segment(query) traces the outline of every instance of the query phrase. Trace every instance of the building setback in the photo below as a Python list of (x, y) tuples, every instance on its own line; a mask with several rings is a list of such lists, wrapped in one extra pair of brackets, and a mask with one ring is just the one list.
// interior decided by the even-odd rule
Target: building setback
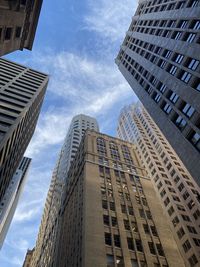
[(89, 267), (94, 266), (103, 267), (162, 266), (185, 266), (171, 232), (168, 226), (164, 215), (156, 197), (154, 190), (144, 168), (140, 165), (134, 145), (126, 142), (94, 131), (88, 130), (83, 138), (78, 151), (68, 173), (68, 179), (65, 188), (65, 195), (63, 205), (60, 213), (61, 221), (62, 222), (59, 230), (59, 240), (57, 247), (57, 254), (52, 265), (58, 267)]
[(20, 197), (22, 193), (27, 176), (27, 173), (32, 159), (25, 157), (24, 156), (16, 172), (12, 178), (10, 182), (10, 184), (6, 191), (4, 196), (1, 202), (0, 203), (0, 250), (2, 246), (7, 233), (13, 217)]
[(163, 133), (187, 168), (198, 184), (200, 185), (200, 170), (198, 162), (200, 162), (200, 55), (200, 2), (196, 0), (173, 1), (169, 0), (161, 1), (147, 1), (140, 1), (116, 60), (116, 64), (151, 116)]
[(87, 128), (88, 129), (92, 129), (98, 131), (99, 129), (96, 119), (85, 115), (81, 114), (74, 117), (71, 122), (70, 126), (60, 153), (53, 173), (51, 182), (45, 205), (44, 211), (36, 244), (35, 250), (33, 256), (31, 264), (32, 267), (45, 266), (53, 266), (55, 256), (55, 252), (57, 239), (57, 231), (59, 227), (59, 214), (61, 207), (61, 202), (62, 198), (63, 188), (68, 178), (67, 174), (69, 169), (70, 165), (74, 158), (82, 138)]
[(0, 56), (7, 54), (16, 50), (22, 50), (25, 48), (31, 50), (32, 48), (37, 26), (41, 8), (43, 0), (24, 0), (22, 1), (18, 0), (14, 1), (10, 1), (0, 0)]
[(6, 191), (9, 186), (13, 176), (21, 161), (25, 151), (34, 132), (48, 82), (48, 77), (47, 75), (28, 68), (0, 58), (0, 201), (2, 201)]
[(151, 178), (152, 183), (157, 193), (157, 195), (165, 213), (177, 244), (181, 254), (185, 262), (185, 266), (199, 266), (200, 242), (200, 231), (199, 227), (200, 221), (200, 189), (177, 155), (155, 123), (142, 105), (140, 103), (128, 106), (122, 109), (119, 119), (117, 131), (119, 137), (127, 141), (133, 142), (136, 146), (137, 153)]

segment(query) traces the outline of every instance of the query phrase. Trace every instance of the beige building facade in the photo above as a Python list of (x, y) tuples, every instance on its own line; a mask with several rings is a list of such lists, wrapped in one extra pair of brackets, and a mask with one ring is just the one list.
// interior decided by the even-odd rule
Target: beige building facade
[(30, 263), (31, 265), (31, 260), (34, 252), (34, 248), (33, 250), (29, 250), (27, 251), (25, 259), (22, 267), (30, 267), (31, 266)]
[[(169, 226), (166, 222), (166, 217), (159, 202), (150, 180), (137, 155), (138, 153), (134, 145), (113, 137), (93, 131), (88, 130), (83, 138), (78, 151), (68, 173), (68, 180), (65, 189), (65, 195), (63, 205), (60, 213), (61, 225), (59, 231), (55, 261), (53, 262), (51, 266), (62, 267), (90, 267), (94, 266), (103, 267), (154, 267), (159, 266), (166, 267), (185, 266)], [(51, 265), (44, 264), (39, 267), (46, 267)]]
[(152, 183), (156, 191), (159, 203), (161, 203), (164, 212), (167, 218), (175, 239), (186, 266), (199, 266), (200, 244), (200, 231), (199, 227), (200, 223), (200, 189), (177, 155), (155, 123), (140, 102), (126, 107), (122, 110), (119, 119), (117, 131), (120, 138), (134, 143), (139, 157), (151, 178)]

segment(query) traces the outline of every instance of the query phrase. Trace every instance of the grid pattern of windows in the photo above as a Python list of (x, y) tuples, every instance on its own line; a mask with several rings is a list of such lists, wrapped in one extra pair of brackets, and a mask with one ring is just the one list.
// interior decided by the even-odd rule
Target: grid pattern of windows
[[(141, 104), (137, 104), (124, 108), (121, 112), (117, 130), (120, 137), (126, 140), (128, 139), (136, 144), (137, 150), (139, 155), (146, 167), (150, 176), (152, 177), (152, 181), (160, 196), (160, 200), (166, 213), (168, 214), (168, 218), (180, 249), (182, 250), (183, 256), (188, 262), (192, 252), (198, 255), (198, 241), (192, 239), (194, 234), (197, 238), (200, 234), (198, 224), (189, 218), (195, 217), (198, 222), (199, 218), (199, 209), (195, 213), (195, 206), (200, 208), (200, 203), (197, 191), (193, 189), (194, 187), (198, 188), (193, 179), (189, 174), (177, 156), (173, 151), (163, 135)], [(182, 105), (183, 112), (191, 114), (190, 107), (186, 104)], [(183, 245), (186, 237), (191, 247), (191, 251), (186, 253), (185, 251), (187, 244)], [(169, 95), (170, 101), (179, 97), (172, 93)], [(144, 225), (145, 232), (148, 233), (149, 229), (147, 225)], [(142, 209), (140, 212), (141, 217), (146, 216)], [(155, 250), (155, 246), (150, 245), (152, 253)], [(184, 208), (188, 205), (188, 209)], [(151, 166), (154, 166), (153, 171)]]
[[(148, 0), (140, 3), (127, 33), (116, 60), (118, 67), (151, 115), (165, 135), (197, 182), (199, 183), (199, 169), (192, 163), (198, 158), (200, 161), (200, 156), (198, 146), (198, 142), (192, 136), (198, 137), (200, 134), (199, 120), (200, 122), (200, 97), (199, 93), (200, 89), (200, 58), (198, 53), (200, 42), (200, 38), (199, 1), (152, 1)], [(192, 160), (189, 161), (183, 148), (193, 151), (191, 155)], [(177, 132), (177, 137), (170, 134), (173, 131)], [(180, 15), (177, 9), (181, 9)], [(166, 11), (161, 15), (159, 12)]]

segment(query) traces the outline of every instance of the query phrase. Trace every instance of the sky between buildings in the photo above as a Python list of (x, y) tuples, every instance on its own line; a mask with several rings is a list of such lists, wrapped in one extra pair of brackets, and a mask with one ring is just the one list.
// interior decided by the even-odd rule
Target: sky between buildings
[(50, 81), (40, 117), (34, 136), (27, 150), (26, 155), (33, 158), (28, 180), (3, 247), (0, 253), (0, 267), (11, 267), (22, 266), (27, 248), (33, 248), (36, 240), (45, 200), (55, 162), (72, 117), (80, 113), (93, 116), (98, 120), (101, 132), (115, 136), (117, 121), (120, 110), (124, 105), (132, 103), (137, 98), (118, 70), (114, 62), (125, 34), (129, 26), (137, 4), (135, 0), (62, 0), (56, 1), (44, 0), (40, 19), (34, 44), (33, 51), (15, 52), (5, 57), (6, 58), (49, 74)]

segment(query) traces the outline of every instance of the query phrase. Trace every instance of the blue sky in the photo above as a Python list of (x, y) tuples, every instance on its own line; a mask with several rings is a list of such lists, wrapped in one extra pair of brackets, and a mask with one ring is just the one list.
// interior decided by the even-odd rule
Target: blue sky
[(3, 247), (0, 253), (0, 267), (14, 267), (21, 266), (27, 249), (34, 247), (38, 231), (45, 199), (49, 185), (53, 168), (71, 119), (74, 115), (82, 113), (96, 117), (99, 123), (102, 132), (115, 136), (117, 121), (120, 110), (124, 105), (132, 103), (136, 98), (132, 90), (118, 70), (114, 60), (133, 16), (137, 4), (135, 0), (61, 0), (58, 2), (44, 0), (40, 19), (34, 44), (33, 51), (15, 52), (6, 56), (6, 58), (50, 74), (50, 81), (42, 110), (34, 136), (25, 154), (33, 158), (28, 180)]

